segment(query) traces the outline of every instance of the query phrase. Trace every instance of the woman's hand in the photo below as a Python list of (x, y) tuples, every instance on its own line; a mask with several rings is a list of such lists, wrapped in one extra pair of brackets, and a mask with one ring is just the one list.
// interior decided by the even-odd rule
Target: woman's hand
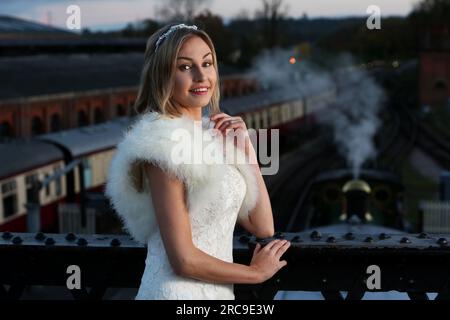
[(281, 256), (286, 252), (290, 245), (290, 242), (285, 240), (273, 240), (264, 247), (262, 247), (258, 242), (256, 245), (250, 265), (250, 268), (254, 269), (261, 277), (261, 283), (269, 279), (283, 267), (287, 265), (287, 262), (284, 260), (280, 261)]
[(219, 113), (211, 116), (211, 120), (215, 122), (214, 128), (220, 131), (224, 137), (232, 131), (234, 132), (235, 138), (234, 142), (236, 146), (248, 156), (252, 159), (256, 159), (256, 153), (251, 142), (246, 125), (243, 119), (239, 116), (233, 117), (227, 114), (223, 113)]

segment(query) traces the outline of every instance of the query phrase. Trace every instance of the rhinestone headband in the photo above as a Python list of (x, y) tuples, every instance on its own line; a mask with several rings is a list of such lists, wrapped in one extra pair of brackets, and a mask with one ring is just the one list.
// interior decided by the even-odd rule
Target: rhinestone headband
[(173, 32), (179, 29), (185, 28), (189, 29), (198, 30), (198, 27), (194, 25), (190, 26), (185, 24), (180, 24), (172, 26), (168, 31), (167, 31), (162, 35), (159, 37), (156, 43), (156, 47), (154, 52), (156, 52), (162, 42)]

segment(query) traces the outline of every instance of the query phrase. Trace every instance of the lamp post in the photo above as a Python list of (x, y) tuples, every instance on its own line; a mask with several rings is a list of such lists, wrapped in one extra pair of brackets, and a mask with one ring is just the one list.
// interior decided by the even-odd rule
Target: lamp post
[[(28, 232), (33, 233), (39, 232), (41, 228), (40, 215), (40, 208), (41, 206), (39, 197), (39, 193), (41, 189), (46, 187), (53, 181), (73, 170), (77, 165), (81, 165), (80, 172), (81, 176), (84, 174), (82, 168), (83, 168), (81, 160), (78, 159), (71, 162), (61, 170), (59, 170), (52, 175), (43, 180), (42, 182), (37, 179), (32, 182), (32, 189), (28, 201), (25, 205), (27, 212), (27, 228)], [(80, 193), (84, 196), (84, 181), (80, 176)]]

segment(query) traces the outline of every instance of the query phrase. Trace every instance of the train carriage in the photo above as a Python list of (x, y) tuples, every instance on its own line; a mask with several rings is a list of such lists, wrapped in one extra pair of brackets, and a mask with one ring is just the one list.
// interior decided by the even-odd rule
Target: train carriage
[[(0, 213), (0, 231), (25, 231), (27, 227), (25, 203), (32, 201), (32, 181), (42, 181), (58, 172), (73, 161), (80, 160), (80, 165), (75, 167), (73, 172), (63, 175), (40, 190), (39, 195), (40, 213), (40, 223), (42, 231), (57, 231), (57, 208), (59, 203), (66, 201), (76, 201), (81, 190), (81, 179), (84, 185), (83, 190), (102, 192), (106, 180), (107, 170), (116, 146), (130, 122), (126, 117), (94, 126), (74, 129), (62, 132), (48, 134), (40, 136), (28, 142), (0, 145), (0, 153), (2, 151), (0, 175), (1, 194)], [(83, 169), (82, 179), (80, 170)]]
[[(26, 224), (26, 204), (31, 198), (31, 189), (33, 181), (37, 180), (41, 180), (57, 171), (64, 165), (62, 152), (58, 148), (43, 142), (35, 140), (21, 140), (13, 142), (0, 144), (0, 153), (3, 155), (0, 158), (0, 195), (1, 199), (0, 204), (0, 231), (9, 230), (25, 230)], [(58, 201), (64, 196), (66, 187), (64, 179), (58, 179), (54, 183), (43, 190), (39, 195), (40, 202), (43, 206), (42, 215), (42, 224), (44, 228), (48, 226), (50, 222), (48, 218), (48, 214), (49, 210), (48, 206)]]
[[(2, 164), (0, 177), (2, 200), (0, 206), (0, 230), (26, 231), (26, 209), (24, 205), (28, 202), (31, 195), (31, 183), (35, 180), (41, 181), (78, 159), (81, 163), (75, 167), (73, 171), (52, 182), (39, 192), (39, 202), (41, 206), (41, 227), (43, 231), (54, 231), (57, 227), (57, 207), (59, 203), (66, 201), (76, 202), (81, 191), (103, 192), (108, 167), (116, 146), (133, 119), (128, 117), (123, 117), (96, 125), (41, 135), (17, 148), (12, 144), (0, 144), (0, 151), (8, 156), (1, 159)], [(221, 105), (222, 112), (242, 116), (249, 128), (257, 129), (279, 129), (282, 136), (296, 129), (304, 120), (320, 110), (334, 99), (335, 91), (332, 87), (305, 98), (294, 90), (278, 89), (263, 91), (245, 96), (225, 99)]]

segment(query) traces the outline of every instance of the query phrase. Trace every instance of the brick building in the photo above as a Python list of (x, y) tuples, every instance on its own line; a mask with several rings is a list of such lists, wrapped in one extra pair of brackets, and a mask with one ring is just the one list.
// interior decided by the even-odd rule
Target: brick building
[(444, 25), (441, 26), (437, 25), (424, 31), (421, 40), (420, 67), (420, 100), (422, 105), (443, 105), (449, 102), (450, 96), (450, 31), (448, 27)]
[(102, 54), (52, 55), (0, 58), (0, 124), (2, 137), (29, 137), (39, 134), (88, 125), (102, 122), (117, 116), (127, 115), (134, 100), (138, 81), (142, 55), (130, 53), (106, 55)]
[[(63, 55), (48, 55), (17, 57), (0, 57), (0, 127), (0, 138), (31, 137), (35, 135), (99, 123), (120, 116), (129, 115), (133, 110), (132, 106), (136, 97), (143, 60), (143, 53), (120, 53), (116, 54), (85, 54)], [(223, 98), (239, 96), (259, 90), (257, 81), (241, 75), (231, 75), (221, 78), (221, 93)]]
[[(0, 48), (4, 49), (0, 58), (0, 139), (19, 138), (27, 138), (36, 135), (99, 123), (120, 116), (128, 115), (133, 112), (133, 106), (137, 93), (143, 62), (146, 39), (86, 39), (66, 31), (11, 17), (0, 16)], [(243, 75), (236, 74), (236, 70), (220, 66), (221, 80), (221, 94), (223, 98), (239, 96), (259, 90), (258, 82)]]

